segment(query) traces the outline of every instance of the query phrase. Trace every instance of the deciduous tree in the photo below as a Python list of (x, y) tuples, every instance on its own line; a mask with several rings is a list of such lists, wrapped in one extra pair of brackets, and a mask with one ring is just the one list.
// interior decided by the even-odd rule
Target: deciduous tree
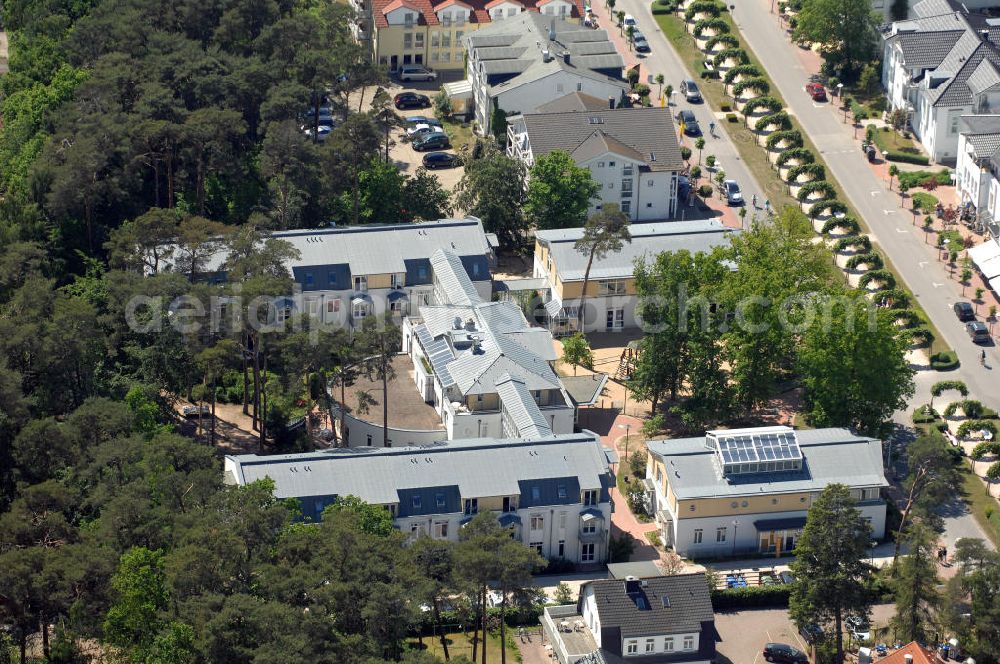
[(530, 221), (539, 229), (554, 229), (579, 227), (585, 223), (591, 202), (598, 194), (598, 185), (588, 168), (577, 165), (569, 154), (559, 149), (538, 157), (530, 168), (525, 211)]

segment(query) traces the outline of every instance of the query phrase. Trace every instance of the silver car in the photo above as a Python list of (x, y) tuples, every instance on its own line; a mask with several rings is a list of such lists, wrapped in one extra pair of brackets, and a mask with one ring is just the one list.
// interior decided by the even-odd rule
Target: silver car
[(399, 72), (399, 81), (433, 81), (437, 79), (437, 73), (428, 68), (419, 66), (403, 66)]
[(737, 182), (730, 179), (723, 182), (723, 191), (726, 197), (727, 204), (731, 206), (739, 206), (744, 204), (743, 194)]

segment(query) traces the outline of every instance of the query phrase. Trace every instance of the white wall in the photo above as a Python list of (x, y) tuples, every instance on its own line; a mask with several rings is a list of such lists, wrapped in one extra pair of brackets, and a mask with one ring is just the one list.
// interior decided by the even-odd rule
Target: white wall
[[(621, 308), (624, 312), (624, 329), (634, 328), (640, 325), (636, 313), (638, 298), (634, 295), (624, 295), (611, 297), (587, 297), (585, 304), (587, 310), (584, 328), (585, 332), (599, 332), (610, 331), (606, 326), (608, 310)], [(577, 298), (563, 301), (564, 306), (576, 306), (581, 301)]]
[(960, 134), (958, 148), (958, 157), (955, 172), (959, 203), (964, 204), (971, 201), (980, 211), (988, 210), (988, 197), (991, 186), (990, 182), (993, 178), (990, 172), (981, 168), (976, 162), (973, 155), (973, 151), (964, 134)]
[(601, 624), (599, 614), (597, 610), (596, 600), (592, 585), (587, 585), (584, 589), (582, 600), (582, 609), (581, 616), (584, 622), (591, 631), (597, 646), (601, 648)]
[[(384, 432), (380, 422), (369, 422), (346, 414), (344, 419), (347, 430), (346, 435), (348, 447), (363, 447), (367, 446), (384, 447)], [(425, 444), (447, 439), (445, 429), (427, 430), (413, 430), (388, 427), (389, 447), (403, 447), (410, 444), (419, 443)], [(381, 420), (381, 408), (372, 409), (370, 416), (373, 420)], [(339, 428), (339, 412), (334, 404), (334, 410), (337, 415), (336, 424)]]

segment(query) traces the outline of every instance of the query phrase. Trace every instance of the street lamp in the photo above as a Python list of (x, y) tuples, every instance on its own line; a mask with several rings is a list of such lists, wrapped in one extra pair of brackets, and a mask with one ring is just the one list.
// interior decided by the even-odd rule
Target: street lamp
[(733, 540), (732, 557), (735, 557), (735, 554), (737, 542), (737, 538), (739, 521), (733, 519), (732, 524), (734, 528)]
[(628, 458), (629, 434), (631, 426), (631, 423), (626, 422), (618, 425), (619, 428), (623, 428), (626, 432), (625, 437), (625, 453), (624, 460), (627, 464)]

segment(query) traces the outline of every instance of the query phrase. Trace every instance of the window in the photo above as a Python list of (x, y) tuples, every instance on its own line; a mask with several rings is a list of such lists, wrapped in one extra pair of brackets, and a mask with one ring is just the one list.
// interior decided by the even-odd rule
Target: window
[(584, 522), (582, 526), (582, 533), (587, 534), (594, 534), (597, 530), (596, 519), (591, 519), (591, 520)]
[(693, 512), (696, 511), (696, 505), (692, 504), (689, 507), (689, 511)]
[(402, 279), (401, 275), (397, 274), (390, 274), (390, 288), (398, 288), (402, 286), (403, 279)]
[(305, 275), (305, 285), (307, 286), (311, 286), (314, 284), (314, 280), (313, 273), (311, 272), (306, 272)]
[(593, 543), (581, 544), (581, 562), (593, 562), (595, 559), (595, 546)]
[(543, 555), (543, 542), (530, 542), (529, 547), (535, 550), (539, 555)]
[(446, 27), (450, 26), (452, 20), (452, 16), (451, 12), (444, 12), (442, 15), (442, 25)]
[(431, 47), (436, 48), (440, 45), (440, 39), (438, 31), (431, 31)]
[(424, 45), (424, 33), (420, 32), (415, 33), (415, 48), (422, 48)]
[(310, 316), (317, 316), (319, 312), (319, 299), (308, 299), (306, 305), (307, 303), (307, 311)]
[(597, 162), (597, 167), (600, 168), (604, 168), (605, 166), (605, 162), (601, 161)]
[(632, 176), (634, 171), (634, 166), (631, 164), (624, 164), (622, 172), (623, 176)]
[(502, 511), (505, 513), (511, 512), (516, 510), (515, 502), (508, 496), (504, 496), (502, 503)]
[(441, 61), (445, 62), (449, 62), (451, 59), (451, 53), (449, 52), (445, 52), (441, 53)]
[(626, 292), (626, 282), (622, 279), (615, 279), (611, 280), (598, 280), (598, 295), (624, 295)]
[(495, 9), (493, 13), (493, 19), (496, 20), (501, 20), (503, 17), (503, 10), (501, 9)]
[(683, 650), (689, 651), (694, 649), (694, 636), (690, 635), (685, 635), (683, 641)]
[(622, 191), (631, 193), (632, 189), (633, 182), (631, 178), (622, 179), (621, 188)]
[(638, 645), (637, 641), (633, 640), (628, 640), (630, 641), (626, 641), (626, 654), (636, 654), (638, 651)]
[(672, 652), (674, 649), (674, 639), (670, 637), (667, 637), (664, 642), (664, 648), (665, 652)]
[(532, 515), (530, 518), (530, 529), (533, 531), (539, 531), (543, 529), (544, 523), (544, 517), (540, 515)]
[(366, 446), (371, 447), (373, 443), (373, 439), (371, 434), (367, 434), (366, 437)]
[(531, 495), (532, 501), (540, 501), (540, 490), (538, 486), (531, 486)]
[(646, 638), (645, 643), (645, 652), (650, 653), (654, 652), (655, 648), (655, 639)]
[(447, 521), (434, 521), (434, 537), (441, 539), (446, 539), (448, 536), (448, 525), (449, 525)]
[(337, 287), (337, 275), (333, 272), (328, 272), (328, 282), (329, 286), (333, 287)]
[(415, 15), (409, 12), (404, 14), (404, 22), (405, 26), (409, 27), (413, 26)]
[(443, 33), (441, 39), (441, 48), (451, 48), (451, 37), (450, 33)]
[(693, 544), (701, 544), (703, 539), (703, 529), (695, 529), (693, 535)]
[(564, 5), (560, 5), (559, 10), (559, 15), (562, 16), (566, 16), (567, 12), (567, 7)]
[(577, 92), (582, 91), (582, 83), (577, 83)]
[(369, 311), (368, 303), (363, 301), (359, 301), (353, 305), (352, 314), (355, 319), (363, 319), (368, 315)]
[(544, 13), (548, 15), (552, 15), (553, 14), (553, 10), (551, 6), (547, 6), (544, 10)]
[(565, 540), (559, 540), (557, 549), (558, 553), (558, 557), (561, 558), (565, 557)]
[(421, 508), (421, 504), (422, 500), (420, 495), (414, 495), (412, 498), (412, 506), (415, 511)]
[(559, 524), (558, 526), (561, 531), (564, 531), (566, 527), (566, 522), (567, 512), (559, 512)]
[(598, 501), (598, 490), (587, 490), (583, 492), (583, 504), (586, 506), (596, 505)]
[(411, 536), (415, 537), (419, 537), (423, 532), (423, 528), (422, 524), (418, 524), (414, 523), (415, 524), (411, 524), (410, 529)]
[(517, 9), (512, 7), (513, 8), (508, 8), (507, 15), (508, 17), (512, 17), (516, 15), (517, 13)]
[(563, 84), (559, 83), (558, 85), (557, 83), (557, 93), (561, 93), (560, 94), (564, 92), (564, 88)]
[[(404, 49), (408, 49), (412, 48), (413, 37), (412, 33), (404, 33), (404, 43), (403, 45)], [(410, 27), (410, 24), (408, 23), (407, 27)]]
[(563, 499), (567, 498), (567, 490), (565, 485), (557, 485), (557, 494), (558, 498)]
[[(455, 32), (455, 38), (456, 46), (460, 46), (462, 38), (464, 32), (459, 30)], [(459, 25), (463, 24), (460, 20)]]
[(616, 162), (614, 161), (609, 161), (608, 166), (610, 167), (608, 168), (613, 168), (616, 166)]
[[(466, 19), (466, 15), (463, 11), (456, 12), (456, 25), (460, 26), (465, 24)], [(456, 39), (459, 39), (462, 33), (458, 32), (456, 35)]]
[[(631, 200), (627, 198), (622, 198), (620, 206), (622, 213), (627, 215), (630, 214)], [(627, 192), (622, 194), (623, 197), (627, 196), (631, 196), (631, 192)]]
[(718, 527), (717, 530), (716, 539), (717, 543), (721, 543), (726, 542), (727, 536), (727, 527)]
[(464, 513), (467, 515), (478, 514), (478, 498), (473, 498), (471, 499), (466, 499), (464, 505)]
[(647, 187), (653, 187), (654, 185), (654, 184), (653, 180), (648, 180), (647, 183)]
[(437, 509), (442, 510), (440, 509), (445, 509), (446, 505), (446, 499), (444, 493), (437, 493), (435, 497), (436, 501), (436, 505)]
[(367, 291), (367, 276), (355, 276), (353, 280), (354, 289), (358, 291)]

